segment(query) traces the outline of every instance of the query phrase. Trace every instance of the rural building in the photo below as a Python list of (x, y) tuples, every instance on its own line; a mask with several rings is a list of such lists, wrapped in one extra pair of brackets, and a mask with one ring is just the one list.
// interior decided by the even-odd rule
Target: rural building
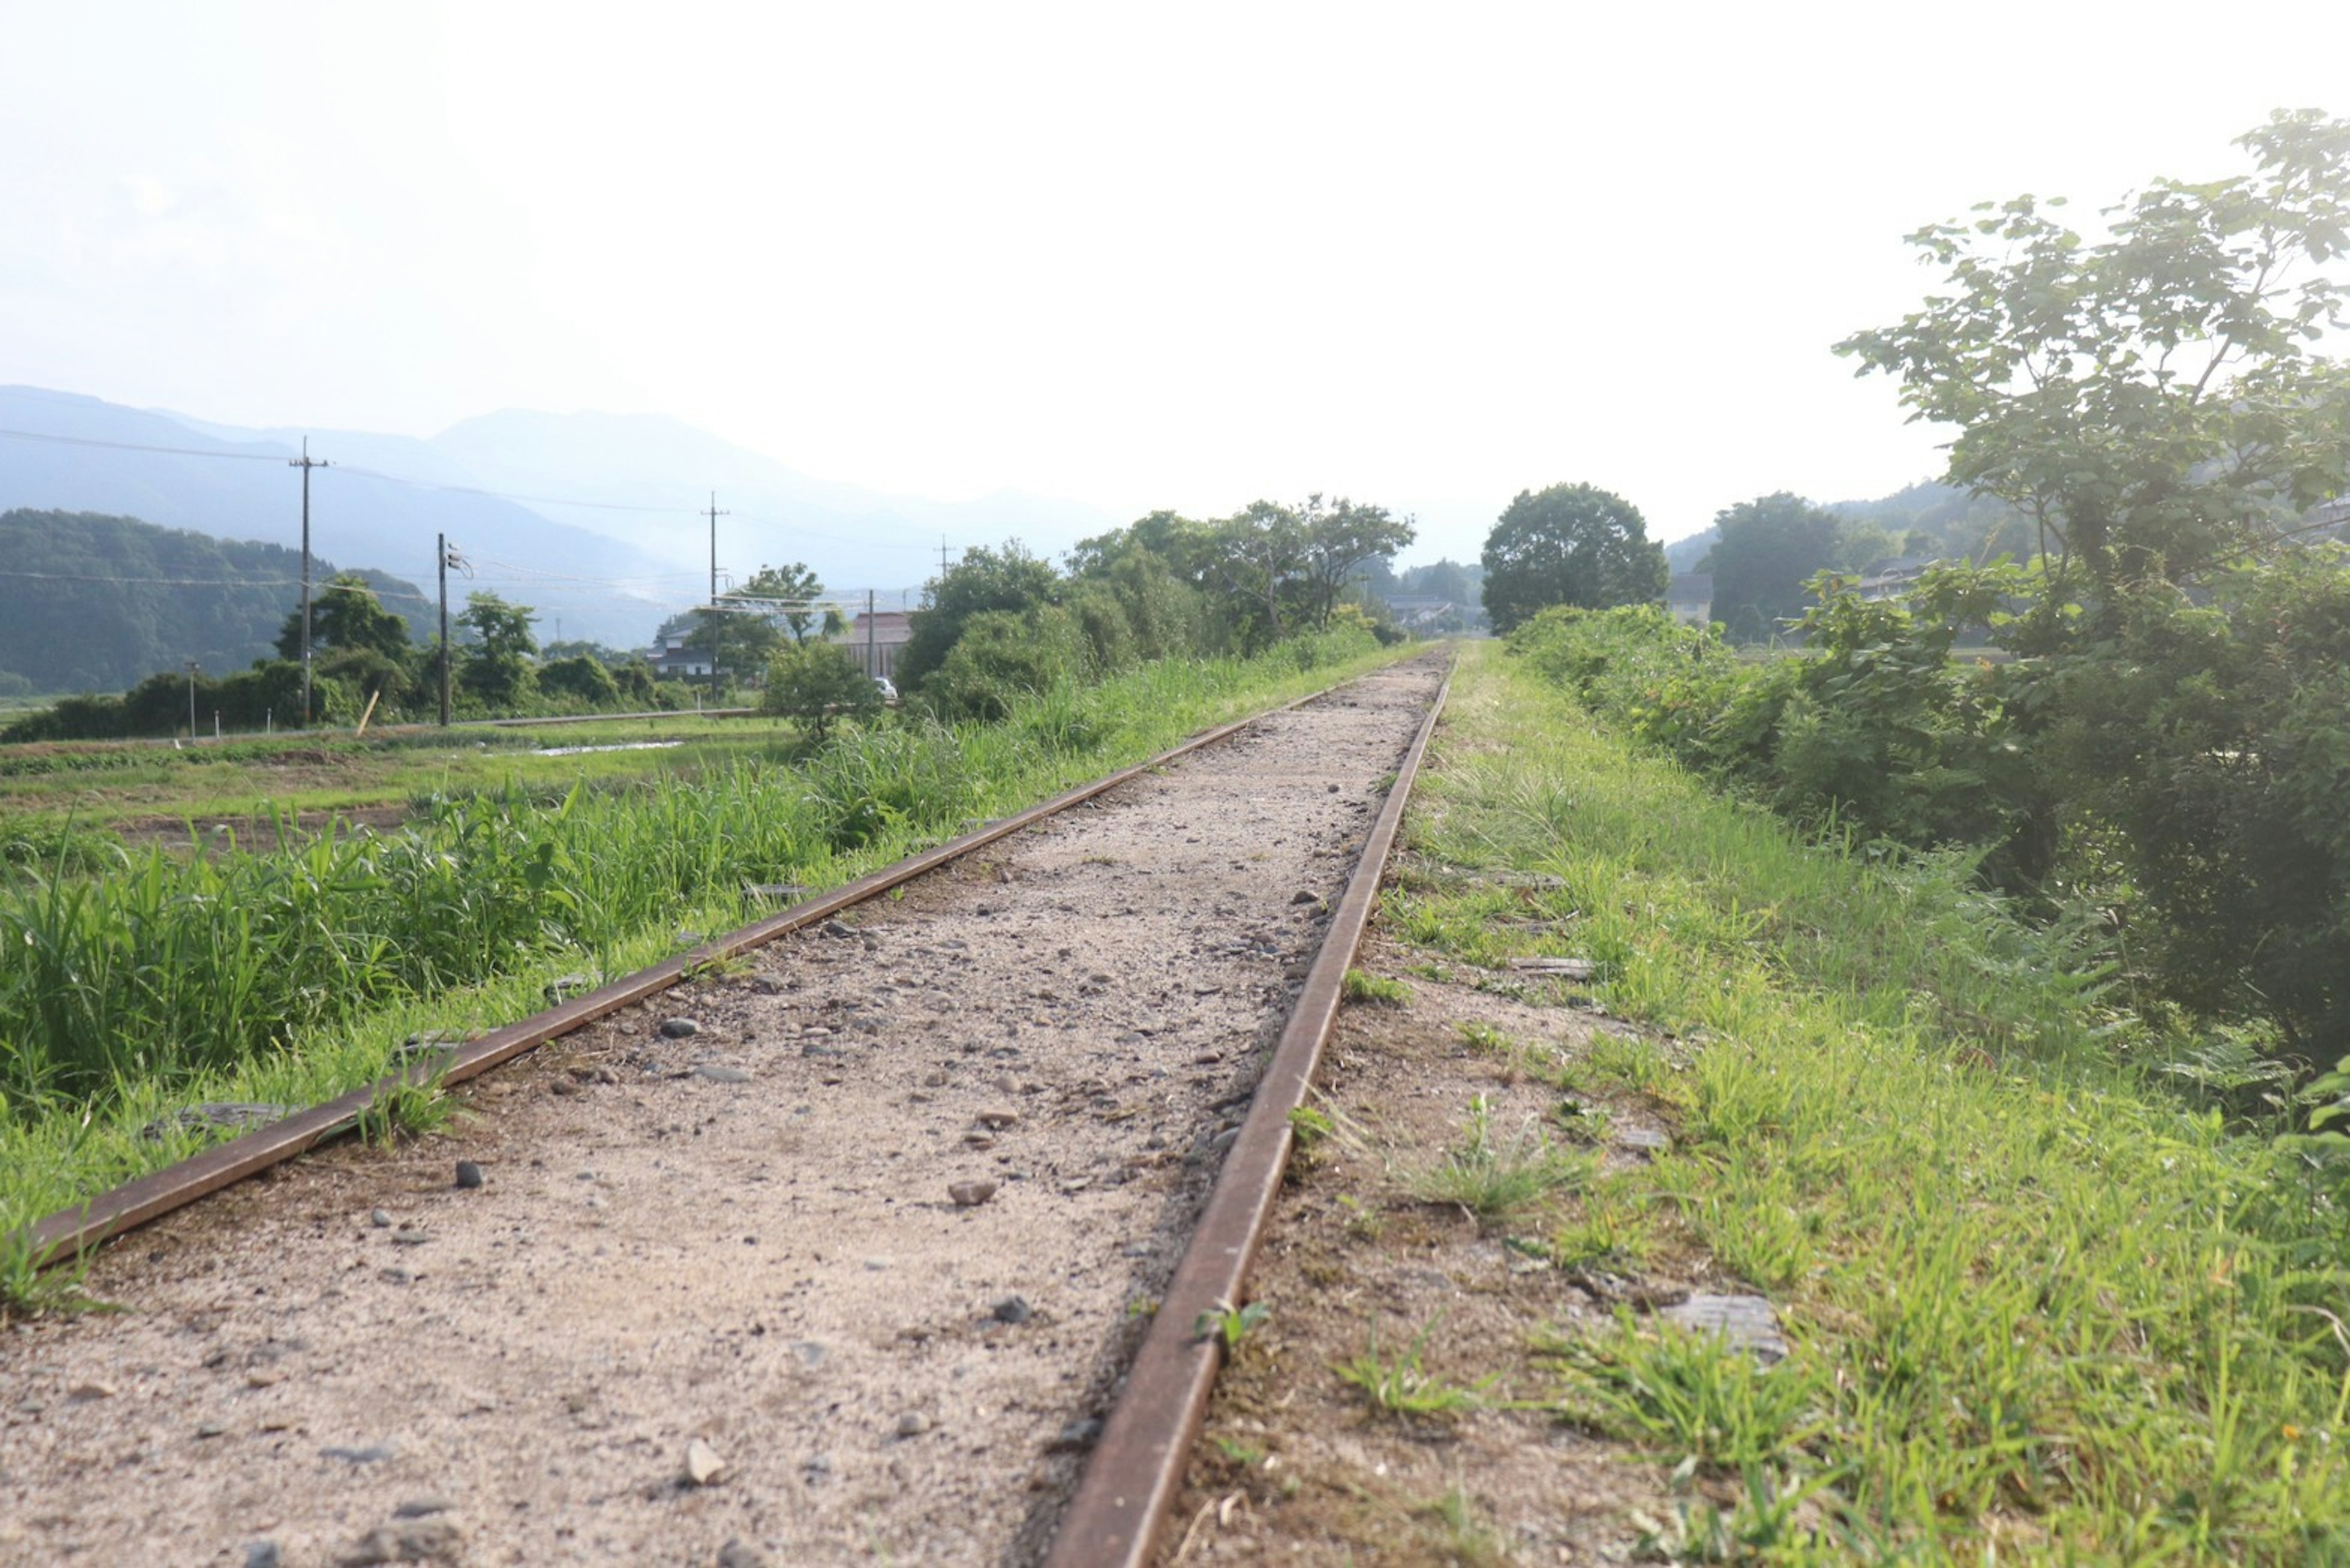
[(1665, 597), (1665, 605), (1669, 614), (1678, 621), (1701, 628), (1711, 620), (1713, 586), (1710, 573), (1678, 573), (1671, 576)]
[(847, 649), (869, 676), (894, 680), (899, 653), (910, 637), (910, 610), (858, 611), (847, 629), (835, 634), (828, 639)]
[(695, 628), (694, 616), (690, 612), (670, 618), (661, 625), (646, 657), (657, 677), (683, 676), (708, 677), (713, 671), (710, 652), (687, 647), (687, 641)]

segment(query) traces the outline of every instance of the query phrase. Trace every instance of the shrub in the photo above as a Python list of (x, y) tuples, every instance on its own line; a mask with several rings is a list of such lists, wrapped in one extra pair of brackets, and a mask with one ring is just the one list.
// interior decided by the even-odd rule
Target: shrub
[(792, 718), (802, 723), (811, 739), (821, 742), (836, 717), (867, 718), (883, 710), (881, 691), (845, 648), (825, 641), (808, 641), (785, 645), (770, 659), (761, 711)]

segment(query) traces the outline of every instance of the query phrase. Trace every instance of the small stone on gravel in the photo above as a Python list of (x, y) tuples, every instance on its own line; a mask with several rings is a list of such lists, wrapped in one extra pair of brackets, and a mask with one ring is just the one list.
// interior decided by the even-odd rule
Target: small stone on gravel
[(1321, 900), (1319, 895), (1309, 889), (1301, 888), (1293, 894), (1290, 902), (1294, 905), (1318, 904)]
[(728, 1541), (721, 1549), (716, 1559), (716, 1568), (767, 1568), (771, 1559), (756, 1546), (738, 1540)]
[(672, 1017), (663, 1021), (659, 1027), (660, 1034), (671, 1038), (685, 1038), (698, 1034), (701, 1027), (697, 1021), (685, 1017)]
[(745, 1084), (752, 1081), (752, 1075), (744, 1070), (716, 1064), (703, 1064), (693, 1069), (693, 1075), (710, 1082), (731, 1085)]
[(1033, 1310), (1023, 1295), (1014, 1294), (996, 1301), (991, 1308), (992, 1315), (996, 1321), (1014, 1325), (1026, 1324), (1033, 1315)]
[(217, 1438), (224, 1434), (225, 1428), (221, 1423), (208, 1421), (201, 1424), (195, 1429), (195, 1435), (198, 1439), (209, 1439)]
[(390, 1228), (394, 1222), (392, 1214), (387, 1210), (382, 1208), (374, 1208), (370, 1213), (370, 1223), (377, 1228)]
[(414, 1519), (424, 1518), (449, 1511), (452, 1505), (448, 1500), (435, 1496), (427, 1496), (401, 1501), (393, 1509), (394, 1519)]
[(1048, 1451), (1059, 1452), (1075, 1451), (1091, 1448), (1098, 1438), (1103, 1424), (1098, 1418), (1086, 1417), (1066, 1423), (1048, 1446)]
[(723, 1474), (726, 1469), (725, 1462), (712, 1445), (700, 1438), (694, 1438), (688, 1445), (684, 1464), (684, 1476), (689, 1485), (700, 1487), (714, 1484)]
[(343, 1460), (354, 1465), (363, 1465), (380, 1462), (392, 1458), (396, 1451), (393, 1445), (380, 1443), (361, 1448), (329, 1446), (319, 1450), (323, 1458)]
[(367, 1568), (370, 1565), (400, 1563), (452, 1563), (458, 1562), (463, 1534), (452, 1521), (436, 1519), (391, 1526), (381, 1526), (369, 1532), (336, 1560), (340, 1568)]
[(895, 1427), (896, 1436), (902, 1439), (922, 1435), (931, 1429), (931, 1424), (928, 1417), (919, 1411), (910, 1411), (899, 1415)]
[(484, 1178), (481, 1166), (476, 1162), (467, 1159), (461, 1159), (455, 1162), (454, 1181), (457, 1188), (466, 1189), (481, 1189), (484, 1185)]
[(956, 1182), (950, 1185), (949, 1195), (955, 1206), (965, 1208), (977, 1207), (988, 1201), (999, 1189), (994, 1181), (979, 1180)]
[(991, 1107), (979, 1112), (974, 1119), (983, 1126), (993, 1130), (1002, 1130), (1018, 1123), (1020, 1116), (1018, 1111), (1006, 1107)]
[(244, 1568), (280, 1568), (281, 1555), (277, 1542), (265, 1540), (249, 1543), (245, 1549)]

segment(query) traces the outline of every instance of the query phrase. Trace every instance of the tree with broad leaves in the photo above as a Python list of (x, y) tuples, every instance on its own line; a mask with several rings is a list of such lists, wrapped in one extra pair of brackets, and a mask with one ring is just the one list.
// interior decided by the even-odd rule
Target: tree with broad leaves
[(975, 545), (964, 551), (962, 560), (926, 585), (923, 607), (910, 617), (910, 636), (897, 660), (899, 683), (910, 692), (945, 662), (968, 621), (978, 615), (997, 611), (1016, 613), (1060, 601), (1064, 581), (1049, 563), (1030, 554), (1017, 539), (1008, 541), (999, 549)]
[(1734, 641), (1757, 642), (1771, 639), (1783, 624), (1802, 615), (1812, 601), (1806, 585), (1815, 575), (1835, 566), (1844, 526), (1837, 515), (1788, 493), (1783, 492), (1730, 507), (1716, 514), (1717, 541), (1700, 567), (1712, 575), (1712, 618), (1724, 623), (1727, 635)]
[(1912, 418), (1952, 426), (1949, 481), (2008, 502), (2032, 517), (2060, 589), (2074, 569), (2106, 599), (2120, 583), (2182, 578), (2284, 527), (2350, 483), (2350, 375), (2314, 347), (2343, 323), (2342, 288), (2317, 270), (2350, 247), (2350, 121), (2282, 109), (2238, 141), (2254, 156), (2255, 171), (2196, 184), (2163, 179), (2105, 212), (2102, 236), (2084, 236), (2030, 195), (1977, 208), (1974, 221), (1932, 224), (1908, 237), (1947, 276), (1948, 286), (1895, 326), (1854, 334), (1836, 347), (1867, 372), (1898, 376)]
[[(377, 589), (358, 573), (341, 572), (330, 578), (315, 597), (311, 609), (311, 639), (313, 649), (366, 649), (395, 661), (405, 658), (411, 649), (411, 633), (406, 618), (382, 605)], [(298, 607), (288, 614), (276, 644), (281, 659), (299, 660), (302, 648), (302, 612)]]
[(768, 664), (761, 711), (799, 720), (812, 742), (822, 742), (837, 717), (870, 718), (885, 705), (879, 688), (845, 648), (830, 642), (798, 640), (778, 648)]
[(1376, 565), (1385, 568), (1396, 552), (1409, 545), (1417, 535), (1413, 519), (1393, 517), (1385, 507), (1356, 504), (1342, 496), (1326, 504), (1323, 495), (1315, 493), (1295, 512), (1303, 535), (1296, 593), (1317, 629), (1327, 628), (1333, 607), (1358, 571)]
[(823, 590), (819, 578), (803, 564), (794, 563), (780, 568), (763, 566), (743, 583), (721, 594), (713, 604), (692, 610), (694, 624), (686, 639), (686, 646), (711, 656), (714, 681), (721, 671), (759, 670), (787, 637), (795, 645), (820, 632), (827, 635), (844, 625), (837, 610), (827, 610), (814, 602)]
[(463, 657), (457, 673), (465, 690), (491, 707), (511, 709), (529, 695), (536, 682), (532, 664), (537, 647), (532, 626), (533, 608), (509, 603), (494, 592), (476, 591), (469, 594), (466, 607), (456, 618), (463, 635)]
[(1627, 500), (1587, 483), (1554, 485), (1539, 493), (1522, 492), (1505, 510), (1489, 535), (1481, 556), (1484, 568), (1483, 602), (1493, 630), (1504, 634), (1544, 607), (1558, 604), (1593, 610), (1655, 601), (1662, 597), (1670, 577), (1661, 545), (1648, 539), (1644, 517)]

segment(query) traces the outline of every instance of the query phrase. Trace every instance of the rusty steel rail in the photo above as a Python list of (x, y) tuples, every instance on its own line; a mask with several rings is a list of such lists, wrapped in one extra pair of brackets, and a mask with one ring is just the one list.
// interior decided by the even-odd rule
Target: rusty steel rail
[(1396, 776), (1188, 1246), (1176, 1269), (1046, 1556), (1045, 1568), (1141, 1568), (1166, 1523), (1225, 1354), (1222, 1335), (1199, 1331), (1202, 1316), (1237, 1307), (1285, 1168), (1292, 1137), (1291, 1113), (1301, 1106), (1338, 1011), (1343, 983), (1372, 911), (1409, 794), (1451, 690), (1448, 672)]
[(584, 1025), (672, 988), (706, 965), (729, 960), (822, 920), (1275, 715), (1319, 700), (1335, 686), (1204, 732), (1169, 750), (863, 877), (842, 887), (458, 1046), (437, 1064), (423, 1061), (329, 1101), (217, 1145), (35, 1222), (26, 1235), (36, 1268), (83, 1255), (98, 1245), (358, 1127), (379, 1106), (404, 1089), (430, 1083), (452, 1084), (474, 1077)]

